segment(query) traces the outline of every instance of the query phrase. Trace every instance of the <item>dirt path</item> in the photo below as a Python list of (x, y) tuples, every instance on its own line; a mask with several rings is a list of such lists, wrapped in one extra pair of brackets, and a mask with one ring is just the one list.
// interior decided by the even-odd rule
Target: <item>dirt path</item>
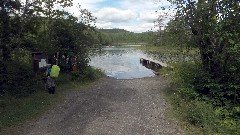
[(168, 106), (161, 93), (160, 90), (166, 87), (163, 78), (159, 77), (139, 79), (129, 80), (118, 80), (106, 77), (99, 80), (97, 83), (90, 87), (83, 90), (73, 92), (68, 94), (63, 102), (37, 120), (37, 121), (26, 126), (18, 131), (17, 134), (32, 135), (139, 135), (147, 134), (145, 135), (182, 135), (183, 133), (175, 122), (167, 119), (164, 115)]

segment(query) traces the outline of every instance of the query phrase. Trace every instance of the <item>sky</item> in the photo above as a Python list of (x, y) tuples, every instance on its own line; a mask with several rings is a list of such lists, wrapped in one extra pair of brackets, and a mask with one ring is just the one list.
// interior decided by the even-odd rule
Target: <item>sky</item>
[(78, 3), (80, 4), (82, 8), (86, 9), (91, 12), (93, 16), (97, 17), (96, 24), (97, 28), (103, 28), (107, 29), (116, 28), (124, 29), (129, 31), (138, 33), (143, 32), (150, 30), (156, 31), (158, 28), (154, 27), (154, 20), (156, 20), (159, 13), (160, 12), (154, 12), (157, 11), (162, 6), (166, 7), (170, 5), (170, 3), (165, 0), (161, 0), (161, 2), (155, 2), (160, 0), (158, 0), (73, 0), (74, 6), (69, 9), (68, 10), (78, 17), (79, 13), (76, 7)]

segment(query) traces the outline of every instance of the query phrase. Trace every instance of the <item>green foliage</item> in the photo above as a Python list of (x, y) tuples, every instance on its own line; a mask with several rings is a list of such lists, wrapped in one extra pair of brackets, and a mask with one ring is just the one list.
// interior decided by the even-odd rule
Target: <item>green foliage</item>
[(95, 69), (91, 67), (87, 67), (83, 72), (84, 76), (90, 80), (93, 80), (91, 81), (96, 80), (103, 76), (103, 72), (99, 69)]
[(200, 64), (188, 63), (184, 63), (176, 66), (174, 67), (178, 70), (174, 72), (176, 77), (177, 77), (176, 80), (180, 82), (180, 84), (183, 88), (178, 89), (183, 93), (189, 95), (189, 98), (196, 99), (200, 98), (200, 96), (202, 100), (205, 100), (210, 102), (215, 106), (229, 106), (236, 105), (236, 102), (238, 102), (238, 100), (235, 96), (239, 93), (236, 93), (240, 85), (236, 84), (230, 83), (226, 81), (222, 82), (224, 80), (214, 78), (210, 73), (206, 72), (204, 68)]
[(99, 69), (96, 69), (92, 67), (88, 66), (86, 67), (84, 67), (86, 68), (79, 71), (72, 71), (71, 73), (73, 78), (72, 79), (76, 81), (89, 81), (89, 80), (93, 81), (98, 79), (103, 76), (103, 72)]
[(99, 30), (104, 36), (102, 38), (102, 44), (107, 44), (105, 43), (112, 44), (118, 44), (116, 45), (123, 43), (123, 44), (130, 43), (135, 43), (133, 44), (142, 43), (153, 43), (156, 32), (151, 32), (151, 31), (140, 33), (135, 33), (131, 32), (121, 29), (99, 29)]
[[(22, 3), (18, 1), (8, 0), (2, 0), (0, 3), (0, 52), (1, 73), (0, 92), (1, 95), (14, 95), (23, 96), (34, 92), (35, 81), (36, 77), (32, 70), (32, 62), (29, 63), (29, 56), (23, 56), (21, 52), (27, 52), (24, 54), (29, 54), (32, 52), (41, 52), (48, 57), (47, 63), (58, 64), (61, 68), (69, 70), (71, 69), (71, 65), (76, 64), (81, 68), (87, 67), (89, 61), (88, 54), (88, 48), (92, 46), (98, 39), (95, 32), (95, 27), (90, 25), (95, 22), (96, 18), (91, 15), (93, 14), (86, 9), (82, 9), (79, 4), (78, 8), (80, 15), (77, 17), (72, 15), (64, 10), (64, 8), (73, 6), (72, 0), (50, 1), (43, 0), (33, 1), (26, 1), (26, 3)], [(57, 6), (62, 8), (54, 8)], [(76, 60), (72, 59), (76, 58)]]
[(191, 47), (195, 48), (196, 46), (194, 43), (194, 39), (192, 35), (191, 36), (191, 31), (182, 20), (175, 20), (173, 19), (169, 21), (165, 29), (158, 36), (159, 41), (155, 44), (158, 46), (168, 46), (179, 47), (182, 49), (188, 48), (187, 49)]
[[(239, 2), (227, 0), (223, 1), (194, 1), (174, 0), (170, 0), (177, 12), (173, 19), (169, 22), (161, 36), (163, 45), (168, 46), (176, 46), (182, 48), (196, 47), (199, 49), (201, 62), (196, 68), (186, 65), (188, 68), (179, 74), (182, 79), (188, 87), (199, 93), (207, 96), (208, 100), (211, 100), (215, 106), (222, 106), (234, 103), (235, 105), (240, 103), (239, 99), (240, 77), (239, 79), (240, 60), (239, 62), (240, 50), (239, 45), (240, 41), (238, 37), (240, 32), (238, 23), (239, 13)], [(195, 75), (194, 72), (198, 72)]]
[[(197, 47), (199, 50), (201, 62), (196, 64), (192, 63), (183, 64), (174, 68), (175, 77), (181, 87), (177, 90), (181, 97), (190, 102), (189, 110), (193, 115), (187, 113), (191, 120), (190, 122), (194, 124), (204, 124), (207, 118), (212, 118), (216, 113), (217, 121), (211, 127), (217, 129), (207, 132), (212, 129), (203, 128), (205, 133), (203, 134), (239, 134), (239, 117), (236, 107), (238, 108), (240, 101), (240, 88), (239, 67), (240, 63), (239, 59), (240, 55), (239, 24), (239, 1), (223, 0), (220, 1), (212, 0), (207, 1), (203, 0), (196, 1), (188, 0), (169, 0), (172, 4), (176, 11), (176, 14), (166, 27), (165, 32), (162, 36), (165, 45), (169, 45), (184, 47)], [(205, 101), (207, 103), (205, 109), (204, 105)], [(211, 108), (215, 110), (214, 114)]]
[(173, 110), (176, 116), (180, 119), (184, 126), (184, 129), (190, 134), (212, 134), (227, 135), (238, 134), (240, 130), (238, 125), (240, 124), (239, 120), (229, 117), (233, 114), (229, 110), (221, 108), (214, 108), (211, 104), (204, 101), (192, 100), (188, 100), (187, 95), (183, 95), (177, 91), (173, 90), (168, 91), (168, 96), (169, 98), (172, 102), (174, 106), (174, 110)]
[[(101, 73), (99, 70), (94, 70), (90, 68), (86, 68), (89, 62), (88, 55), (88, 49), (97, 39), (95, 33), (95, 27), (91, 26), (90, 23), (94, 22), (96, 18), (86, 9), (83, 9), (79, 6), (80, 17), (76, 17), (67, 12), (64, 11), (64, 8), (73, 6), (72, 0), (35, 0), (31, 1), (27, 0), (22, 3), (18, 0), (0, 0), (0, 83), (0, 129), (9, 126), (23, 122), (42, 113), (57, 99), (57, 95), (53, 97), (47, 94), (43, 85), (42, 74), (34, 73), (32, 65), (31, 52), (41, 52), (48, 56), (48, 62), (53, 64), (58, 63), (60, 67), (67, 63), (69, 68), (73, 63), (71, 58), (79, 58), (75, 61), (79, 66), (84, 79), (88, 79), (89, 82), (100, 77)], [(72, 76), (63, 72), (56, 79), (56, 89), (57, 93), (65, 89), (68, 90), (73, 88), (73, 85), (68, 85), (68, 87), (60, 84), (70, 83)], [(58, 60), (56, 60), (56, 54), (60, 54)], [(65, 58), (61, 57), (65, 54)]]
[(12, 62), (8, 62), (7, 67), (7, 80), (5, 92), (8, 95), (21, 97), (23, 96), (27, 96), (35, 92), (37, 87), (37, 80), (34, 72), (32, 66), (21, 62), (13, 61)]
[[(48, 90), (45, 90), (44, 86), (38, 87), (36, 93), (29, 96), (23, 98), (7, 97), (0, 97), (0, 128), (0, 133), (5, 135), (5, 129), (7, 132), (9, 128), (20, 125), (25, 122), (35, 118), (41, 115), (53, 107), (53, 106), (62, 101), (65, 96), (69, 91), (80, 90), (79, 87), (84, 85), (78, 82), (72, 82), (71, 78), (73, 77), (68, 73), (61, 73), (59, 77), (55, 79), (56, 85), (56, 92), (54, 96), (51, 95), (46, 92)], [(8, 132), (6, 134), (10, 134)]]
[(187, 122), (191, 124), (200, 128), (203, 134), (214, 134), (212, 133), (221, 134), (237, 134), (240, 132), (239, 129), (239, 108), (238, 104), (234, 104), (234, 102), (228, 102), (232, 100), (230, 100), (227, 94), (224, 90), (226, 89), (224, 85), (215, 79), (211, 79), (211, 74), (205, 72), (204, 68), (202, 68), (200, 63), (196, 62), (197, 63), (182, 63), (174, 64), (174, 67), (172, 71), (169, 71), (174, 81), (175, 90), (169, 92), (173, 96), (171, 100), (174, 100), (173, 104), (177, 108), (176, 110), (178, 114), (181, 114), (182, 119)]
[(200, 94), (193, 90), (187, 87), (182, 87), (184, 88), (179, 88), (178, 91), (181, 95), (184, 95), (186, 100), (189, 101), (199, 99), (200, 95)]
[(205, 102), (197, 101), (192, 101), (192, 102), (187, 104), (189, 105), (186, 108), (186, 118), (191, 124), (200, 126), (205, 127), (207, 127), (209, 125), (215, 125), (212, 123), (216, 123), (217, 119), (217, 116), (216, 116), (213, 108), (212, 105)]

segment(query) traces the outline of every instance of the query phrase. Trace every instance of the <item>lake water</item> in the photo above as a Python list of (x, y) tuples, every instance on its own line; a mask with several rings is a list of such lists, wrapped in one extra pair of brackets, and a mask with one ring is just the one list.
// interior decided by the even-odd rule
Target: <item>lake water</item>
[(91, 57), (90, 65), (94, 67), (99, 68), (103, 70), (107, 76), (113, 77), (119, 79), (131, 79), (138, 78), (151, 77), (155, 76), (154, 71), (150, 69), (147, 68), (140, 63), (140, 58), (145, 57), (147, 57), (147, 54), (141, 51), (130, 46), (123, 46), (117, 47), (113, 46), (111, 47), (106, 47), (100, 50), (98, 50), (96, 54)]
[(170, 52), (161, 53), (152, 51), (150, 52), (144, 52), (133, 47), (137, 45), (126, 45), (124, 46), (118, 46), (106, 47), (100, 50), (95, 51), (93, 52), (96, 52), (91, 55), (91, 60), (90, 64), (91, 66), (99, 68), (103, 70), (107, 76), (110, 76), (119, 79), (131, 79), (138, 78), (151, 77), (155, 76), (154, 71), (150, 69), (147, 68), (140, 63), (140, 58), (145, 57), (154, 59), (164, 63), (173, 63), (178, 62), (193, 61), (197, 58), (199, 57), (197, 53), (195, 54), (170, 53)]

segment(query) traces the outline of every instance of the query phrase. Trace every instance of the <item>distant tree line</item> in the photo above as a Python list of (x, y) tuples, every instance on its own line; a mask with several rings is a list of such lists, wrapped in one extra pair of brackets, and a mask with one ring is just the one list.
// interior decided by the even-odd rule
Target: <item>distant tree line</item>
[(156, 41), (155, 40), (154, 36), (155, 37), (157, 33), (155, 32), (150, 31), (139, 33), (130, 32), (126, 30), (122, 29), (99, 29), (100, 32), (104, 34), (101, 35), (105, 35), (102, 38), (102, 42), (105, 44), (119, 44), (124, 43), (128, 44), (129, 43), (136, 44), (143, 43), (148, 44), (152, 44)]

